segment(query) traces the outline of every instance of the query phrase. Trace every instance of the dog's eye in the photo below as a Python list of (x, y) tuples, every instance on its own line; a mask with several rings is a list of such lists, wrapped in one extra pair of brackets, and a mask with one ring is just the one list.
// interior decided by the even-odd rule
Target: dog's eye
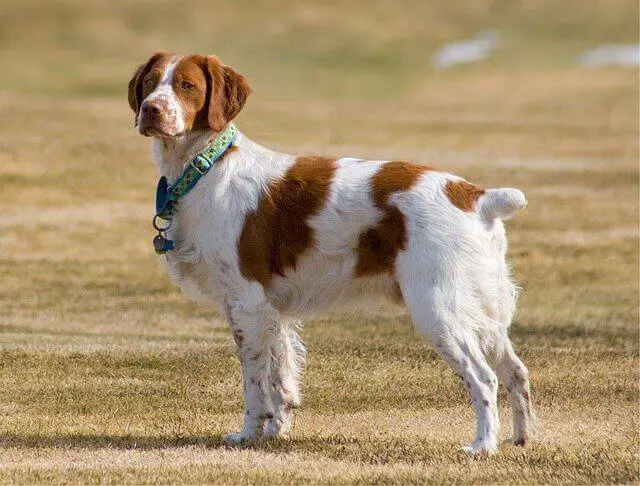
[(154, 80), (151, 78), (149, 78), (144, 81), (144, 86), (147, 88), (152, 88), (154, 84)]
[(192, 89), (195, 85), (192, 83), (187, 81), (183, 81), (181, 84), (181, 89), (186, 91)]

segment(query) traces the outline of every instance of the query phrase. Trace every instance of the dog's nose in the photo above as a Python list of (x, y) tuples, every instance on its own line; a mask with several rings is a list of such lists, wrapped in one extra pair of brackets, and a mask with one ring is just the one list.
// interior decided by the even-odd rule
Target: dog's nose
[(161, 109), (159, 105), (153, 102), (147, 102), (149, 103), (145, 103), (142, 107), (142, 111), (145, 116), (156, 116), (160, 114)]

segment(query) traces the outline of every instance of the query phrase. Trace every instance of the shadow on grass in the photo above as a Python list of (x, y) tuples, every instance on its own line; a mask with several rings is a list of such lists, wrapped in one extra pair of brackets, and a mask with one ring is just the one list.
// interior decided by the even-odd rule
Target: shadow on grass
[(230, 444), (224, 441), (222, 434), (202, 435), (156, 436), (69, 433), (56, 435), (34, 434), (6, 434), (0, 434), (0, 448), (16, 447), (21, 448), (41, 448), (45, 447), (65, 449), (95, 449), (112, 448), (126, 450), (146, 450), (167, 449), (188, 446), (200, 446), (208, 448), (261, 450), (268, 452), (289, 452), (299, 450), (322, 449), (330, 445), (358, 445), (361, 441), (353, 436), (348, 438), (341, 436), (292, 438), (260, 439), (255, 441), (239, 444)]
[(188, 446), (198, 446), (210, 449), (235, 450), (251, 450), (269, 453), (298, 453), (317, 454), (337, 460), (354, 460), (372, 464), (385, 464), (398, 461), (428, 463), (444, 456), (461, 459), (467, 457), (460, 450), (459, 445), (451, 441), (439, 442), (426, 442), (419, 440), (407, 440), (399, 438), (347, 437), (340, 435), (268, 439), (262, 439), (249, 443), (234, 445), (224, 442), (222, 435), (148, 436), (97, 434), (68, 434), (52, 435), (30, 434), (5, 434), (0, 434), (0, 448), (16, 448), (25, 449), (54, 448), (70, 450), (87, 449), (93, 450), (108, 449), (151, 451), (156, 450), (164, 450)]
[(0, 324), (0, 333), (14, 333), (40, 336), (65, 337), (73, 337), (104, 338), (123, 340), (143, 340), (169, 342), (181, 342), (204, 341), (222, 336), (228, 336), (231, 342), (231, 333), (226, 327), (212, 327), (207, 328), (207, 334), (200, 335), (175, 333), (175, 334), (144, 333), (122, 332), (104, 332), (73, 330), (67, 330), (47, 328), (39, 328), (32, 326), (5, 324)]
[(223, 440), (222, 435), (200, 436), (147, 436), (125, 435), (93, 434), (72, 433), (56, 435), (26, 434), (0, 434), (0, 448), (16, 447), (21, 448), (39, 448), (46, 447), (68, 449), (92, 449), (113, 448), (127, 450), (142, 450), (165, 449), (193, 445), (209, 447), (230, 447)]
[(637, 339), (637, 328), (631, 326), (627, 327), (616, 326), (614, 327), (607, 326), (605, 322), (600, 326), (591, 328), (577, 325), (546, 325), (542, 326), (530, 325), (524, 325), (517, 323), (511, 334), (512, 338), (520, 340), (525, 344), (529, 343), (532, 338), (535, 342), (546, 341), (550, 341), (556, 344), (569, 344), (575, 346), (581, 342), (585, 343), (624, 347), (630, 343), (635, 343)]

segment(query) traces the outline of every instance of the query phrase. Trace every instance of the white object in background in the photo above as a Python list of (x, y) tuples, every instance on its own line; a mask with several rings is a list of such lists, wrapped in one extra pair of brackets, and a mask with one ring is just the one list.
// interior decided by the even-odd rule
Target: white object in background
[(617, 44), (605, 44), (582, 54), (578, 59), (580, 64), (585, 67), (599, 67), (610, 66), (633, 67), (640, 65), (640, 44), (621, 45)]
[(474, 38), (455, 42), (447, 44), (440, 49), (433, 58), (433, 64), (437, 67), (442, 69), (454, 66), (460, 64), (472, 63), (481, 61), (487, 58), (491, 52), (495, 50), (502, 42), (501, 37), (496, 31), (484, 31), (476, 34)]

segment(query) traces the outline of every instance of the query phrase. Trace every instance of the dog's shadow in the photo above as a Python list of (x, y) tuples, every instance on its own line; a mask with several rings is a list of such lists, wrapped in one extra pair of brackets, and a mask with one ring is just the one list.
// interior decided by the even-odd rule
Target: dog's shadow
[(197, 446), (212, 449), (224, 449), (228, 450), (243, 449), (259, 450), (267, 452), (289, 452), (295, 450), (299, 447), (316, 449), (323, 446), (323, 442), (334, 442), (335, 439), (318, 437), (265, 439), (259, 439), (255, 441), (237, 444), (231, 444), (225, 441), (222, 434), (200, 435), (159, 436), (94, 434), (74, 433), (54, 435), (34, 434), (17, 434), (5, 433), (0, 435), (0, 448), (19, 448), (23, 449), (36, 448), (83, 449), (96, 450), (101, 449), (140, 450), (144, 451), (170, 449), (188, 446)]
[[(192, 446), (213, 450), (225, 451), (250, 450), (276, 454), (291, 453), (301, 453), (320, 454), (332, 459), (360, 461), (373, 465), (383, 465), (395, 462), (412, 463), (418, 462), (426, 466), (440, 464), (443, 454), (443, 442), (422, 442), (419, 448), (408, 447), (402, 440), (348, 437), (340, 435), (291, 437), (272, 439), (260, 439), (250, 442), (238, 444), (230, 444), (225, 442), (222, 435), (145, 436), (127, 435), (91, 434), (74, 433), (55, 435), (25, 434), (6, 434), (0, 434), (0, 449), (7, 448), (29, 449), (52, 448), (64, 451), (115, 449), (121, 451), (160, 451)], [(444, 454), (461, 464), (467, 464), (471, 457), (453, 443), (446, 443), (447, 450)], [(506, 441), (501, 444), (515, 447), (512, 443)], [(481, 459), (482, 455), (473, 458)]]

